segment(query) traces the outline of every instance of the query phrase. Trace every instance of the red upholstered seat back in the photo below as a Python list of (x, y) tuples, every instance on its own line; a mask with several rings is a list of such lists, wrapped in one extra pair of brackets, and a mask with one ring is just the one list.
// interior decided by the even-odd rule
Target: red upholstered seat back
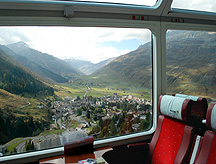
[(164, 163), (168, 164), (179, 163), (184, 163), (188, 161), (189, 154), (193, 139), (194, 133), (194, 128), (187, 126), (187, 122), (191, 121), (190, 120), (191, 100), (170, 96), (165, 95), (164, 98), (162, 94), (159, 99), (159, 111), (165, 115), (160, 115), (158, 120), (158, 124), (155, 133), (149, 146), (149, 152), (151, 157), (151, 164), (159, 164)]
[(206, 119), (206, 124), (208, 128), (213, 130), (214, 131), (209, 130), (205, 132), (203, 139), (203, 142), (200, 149), (201, 149), (200, 152), (196, 158), (195, 164), (205, 164), (203, 163), (210, 164), (215, 164), (216, 162), (216, 136), (215, 132), (216, 128), (216, 105), (215, 103), (211, 103), (208, 108), (207, 110)]
[(207, 164), (215, 164), (216, 162), (216, 135), (214, 135), (213, 140), (211, 144), (211, 147), (209, 157), (208, 156)]
[(155, 148), (152, 157), (152, 164), (164, 163), (173, 164), (175, 158), (180, 146), (183, 134), (185, 125), (185, 123), (181, 122), (165, 117), (163, 118), (162, 117), (159, 119), (163, 119), (162, 127), (161, 128), (161, 132), (159, 137)]

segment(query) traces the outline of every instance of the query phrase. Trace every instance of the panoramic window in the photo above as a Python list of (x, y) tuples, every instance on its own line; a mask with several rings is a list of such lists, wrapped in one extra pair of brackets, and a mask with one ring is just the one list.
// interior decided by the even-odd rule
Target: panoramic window
[[(126, 4), (141, 5), (152, 6), (156, 4), (157, 0), (132, 0), (134, 1), (128, 0), (116, 0), (118, 1), (112, 0), (87, 0), (89, 2), (98, 2), (113, 3)], [(77, 0), (78, 1), (85, 1), (86, 3), (86, 0)]]
[(167, 59), (166, 60), (167, 64), (166, 68), (167, 82), (167, 92), (171, 94), (175, 93), (179, 93), (191, 95), (196, 96), (205, 97), (211, 102), (216, 100), (216, 89), (215, 91), (216, 85), (216, 57), (215, 59), (216, 53), (215, 52), (216, 46), (216, 32), (198, 31), (182, 31), (168, 30), (166, 37), (166, 55)]
[(3, 155), (7, 155), (61, 146), (66, 142), (92, 135), (97, 139), (101, 139), (144, 131), (150, 129), (152, 124), (152, 68), (151, 41), (151, 32), (146, 29), (112, 28), (74, 27), (0, 27), (0, 34), (0, 134), (0, 151)]
[(172, 7), (173, 8), (187, 9), (192, 10), (197, 10), (211, 12), (216, 12), (216, 1), (214, 0), (190, 0), (192, 1), (184, 0), (173, 0)]

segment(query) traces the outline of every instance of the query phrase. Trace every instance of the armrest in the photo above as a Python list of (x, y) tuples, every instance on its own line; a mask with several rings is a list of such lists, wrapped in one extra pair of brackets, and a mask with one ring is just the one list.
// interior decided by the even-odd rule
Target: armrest
[(148, 149), (149, 147), (149, 143), (134, 143), (136, 144), (131, 144), (127, 145), (127, 148), (139, 148)]

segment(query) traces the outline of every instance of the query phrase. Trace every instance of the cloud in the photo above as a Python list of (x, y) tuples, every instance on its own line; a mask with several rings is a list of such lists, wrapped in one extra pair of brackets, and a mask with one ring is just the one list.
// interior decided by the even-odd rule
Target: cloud
[(141, 29), (127, 28), (105, 28), (107, 29), (102, 28), (98, 30), (96, 35), (97, 35), (98, 40), (99, 38), (98, 42), (113, 41), (119, 42), (123, 40), (123, 39), (127, 40), (132, 39), (137, 39), (141, 41), (141, 42), (145, 42), (149, 41), (150, 33), (150, 31), (146, 29), (146, 30)]
[(192, 1), (184, 0), (173, 0), (173, 2), (172, 7), (175, 8), (180, 8), (184, 9), (197, 10), (205, 11), (216, 12), (216, 1), (214, 0), (190, 0)]
[[(42, 52), (47, 53), (56, 57), (61, 58), (68, 58), (73, 57), (80, 56), (93, 62), (98, 62), (105, 59), (112, 57), (116, 57), (127, 53), (131, 51), (128, 47), (124, 49), (120, 49), (116, 46), (108, 45), (110, 46), (103, 46), (103, 43), (108, 42), (114, 42), (112, 43), (121, 42), (124, 40), (131, 40), (135, 39), (140, 41), (143, 44), (150, 41), (151, 32), (146, 29), (125, 28), (121, 28), (85, 27), (0, 27), (0, 44), (9, 44), (14, 43), (20, 41), (24, 41), (31, 47)], [(195, 0), (191, 1), (185, 0), (173, 0), (173, 4), (172, 7), (180, 8), (193, 9), (199, 9), (203, 10), (216, 11), (216, 0)], [(154, 5), (156, 2), (156, 0), (135, 0), (131, 1), (127, 0), (119, 0), (118, 3), (129, 3), (150, 5)], [(104, 0), (108, 2), (112, 2), (114, 0)], [(103, 0), (96, 0), (99, 1), (105, 1)]]
[(130, 49), (118, 49), (118, 47), (111, 45), (107, 47), (102, 44), (103, 42), (112, 41), (116, 42), (120, 42), (124, 40), (135, 39), (140, 40), (140, 42), (144, 43), (150, 40), (150, 34), (149, 30), (141, 29), (119, 28), (106, 28), (84, 27), (15, 27), (7, 29), (3, 28), (0, 28), (0, 34), (5, 33), (8, 35), (0, 35), (0, 44), (8, 44), (16, 42), (21, 40), (27, 43), (30, 47), (40, 51), (54, 56), (60, 58), (67, 58), (79, 56), (83, 56), (83, 58), (87, 59), (95, 63), (108, 58), (115, 57), (122, 55), (131, 51)]
[(9, 44), (14, 43), (20, 41), (29, 42), (30, 40), (25, 34), (15, 27), (0, 27), (0, 44)]

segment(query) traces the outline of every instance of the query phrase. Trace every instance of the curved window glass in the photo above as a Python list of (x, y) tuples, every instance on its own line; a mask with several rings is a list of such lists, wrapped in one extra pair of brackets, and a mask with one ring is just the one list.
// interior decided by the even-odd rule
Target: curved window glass
[(0, 141), (1, 147), (0, 151), (5, 155), (15, 154), (32, 150), (40, 150), (63, 145), (66, 142), (92, 135), (97, 139), (101, 139), (134, 133), (149, 130), (152, 125), (152, 75), (151, 32), (146, 29), (112, 28), (70, 27), (0, 27), (0, 34), (0, 117), (1, 125), (0, 132), (1, 136)]
[[(157, 0), (132, 0), (134, 1), (128, 0), (116, 0), (118, 1), (113, 0), (73, 0), (75, 1), (83, 1), (88, 2), (86, 1), (91, 2), (99, 2), (112, 3), (127, 4), (137, 5), (141, 5), (152, 6), (156, 4)], [(72, 1), (74, 1), (72, 0), (70, 0)]]
[(173, 8), (187, 9), (192, 10), (206, 11), (209, 12), (216, 12), (216, 1), (214, 0), (189, 0), (191, 1), (185, 0), (173, 0), (172, 7)]
[(170, 94), (179, 93), (196, 96), (205, 97), (211, 102), (216, 100), (216, 71), (215, 67), (216, 59), (215, 57), (216, 55), (215, 51), (216, 47), (216, 32), (200, 31), (184, 31), (168, 30), (166, 37), (166, 57), (167, 62), (166, 66), (167, 70), (166, 69), (167, 81), (167, 92)]

